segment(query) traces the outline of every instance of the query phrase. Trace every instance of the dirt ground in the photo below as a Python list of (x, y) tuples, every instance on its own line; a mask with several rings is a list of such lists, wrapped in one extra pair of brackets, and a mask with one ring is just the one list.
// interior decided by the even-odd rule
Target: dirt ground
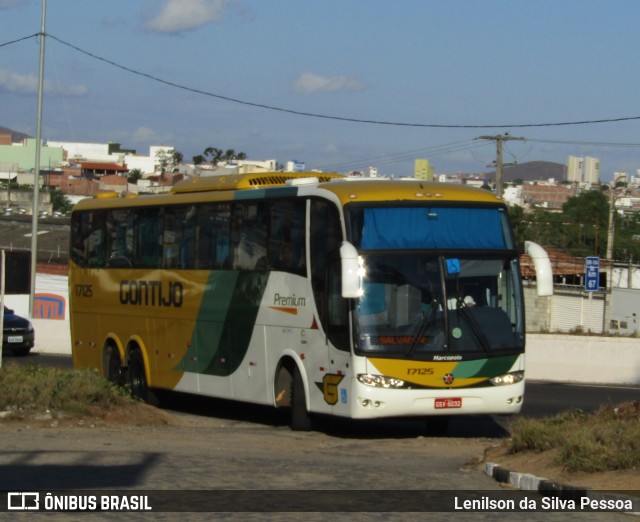
[[(479, 470), (483, 469), (485, 462), (492, 462), (512, 472), (527, 473), (562, 484), (602, 491), (640, 491), (640, 473), (638, 469), (624, 471), (604, 472), (597, 473), (569, 472), (556, 463), (556, 451), (534, 452), (524, 452), (510, 455), (506, 447), (506, 442), (497, 440), (495, 444), (488, 446), (482, 462), (469, 462), (469, 469), (476, 465)], [(157, 431), (164, 427), (173, 428), (197, 423), (197, 416), (183, 416), (142, 403), (133, 403), (128, 407), (112, 411), (96, 411), (92, 417), (87, 419), (67, 418), (53, 418), (45, 414), (41, 414), (22, 419), (3, 419), (2, 422), (21, 423), (54, 427), (58, 426), (101, 427), (113, 428), (119, 426), (153, 427)]]
[(492, 462), (512, 472), (528, 473), (540, 477), (548, 479), (561, 484), (603, 491), (640, 491), (640, 470), (636, 469), (621, 471), (591, 473), (579, 472), (569, 472), (557, 464), (557, 450), (538, 452), (524, 452), (516, 454), (510, 454), (504, 445), (487, 449), (485, 456), (485, 462)]

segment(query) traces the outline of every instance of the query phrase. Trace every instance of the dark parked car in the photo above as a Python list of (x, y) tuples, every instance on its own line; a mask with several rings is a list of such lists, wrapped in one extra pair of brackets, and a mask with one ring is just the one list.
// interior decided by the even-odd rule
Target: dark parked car
[(20, 316), (16, 315), (12, 309), (5, 307), (4, 310), (3, 336), (3, 343), (2, 347), (3, 351), (10, 351), (15, 355), (27, 355), (34, 345), (35, 335), (34, 328), (29, 320)]

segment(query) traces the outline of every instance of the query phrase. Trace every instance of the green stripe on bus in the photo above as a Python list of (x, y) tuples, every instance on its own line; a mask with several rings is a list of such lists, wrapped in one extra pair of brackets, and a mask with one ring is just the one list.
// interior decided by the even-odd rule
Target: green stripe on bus
[(191, 340), (191, 346), (176, 368), (181, 371), (186, 371), (211, 375), (228, 376), (236, 370), (244, 358), (249, 346), (259, 308), (268, 278), (268, 273), (248, 271), (212, 271), (205, 289)]
[(484, 377), (491, 378), (508, 372), (512, 368), (519, 355), (509, 355), (500, 357), (467, 361), (460, 362), (456, 367), (453, 373), (458, 378), (475, 378)]
[(292, 198), (297, 196), (298, 191), (298, 187), (278, 187), (276, 188), (268, 188), (254, 189), (242, 191), (237, 191), (234, 196), (234, 200), (238, 201), (243, 200), (265, 199), (267, 196), (271, 199), (276, 198)]

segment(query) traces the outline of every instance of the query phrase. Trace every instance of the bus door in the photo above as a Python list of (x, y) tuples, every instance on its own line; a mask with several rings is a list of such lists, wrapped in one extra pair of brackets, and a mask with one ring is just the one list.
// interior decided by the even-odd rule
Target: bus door
[(319, 325), (323, 340), (326, 359), (322, 381), (317, 384), (322, 393), (320, 410), (335, 415), (348, 415), (350, 411), (350, 365), (349, 300), (342, 297), (341, 288), (340, 258), (339, 251), (342, 241), (342, 233), (338, 209), (328, 201), (312, 200), (310, 216), (310, 263), (311, 282)]

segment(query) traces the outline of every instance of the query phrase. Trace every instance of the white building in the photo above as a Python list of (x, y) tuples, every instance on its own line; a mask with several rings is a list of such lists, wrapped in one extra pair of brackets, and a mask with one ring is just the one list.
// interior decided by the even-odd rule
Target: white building
[(590, 156), (584, 157), (569, 156), (567, 166), (567, 181), (574, 183), (579, 183), (596, 184), (600, 182), (600, 162), (599, 158), (591, 157)]
[(599, 158), (591, 157), (585, 157), (584, 168), (583, 180), (585, 183), (596, 184), (600, 182), (600, 162)]
[(516, 205), (524, 207), (524, 200), (522, 194), (522, 186), (508, 186), (504, 188), (503, 195), (503, 199), (507, 205), (511, 206)]
[(567, 181), (574, 183), (578, 183), (582, 182), (582, 178), (584, 170), (584, 158), (580, 157), (573, 156), (569, 156), (567, 164)]
[(160, 170), (162, 162), (170, 159), (175, 151), (175, 147), (161, 145), (150, 147), (148, 156), (134, 154), (129, 151), (122, 151), (118, 143), (110, 143), (104, 144), (96, 143), (48, 141), (47, 145), (51, 147), (60, 147), (66, 152), (66, 161), (71, 164), (82, 162), (98, 162), (115, 163), (122, 166), (126, 165), (129, 170), (138, 169), (144, 174), (152, 174)]

